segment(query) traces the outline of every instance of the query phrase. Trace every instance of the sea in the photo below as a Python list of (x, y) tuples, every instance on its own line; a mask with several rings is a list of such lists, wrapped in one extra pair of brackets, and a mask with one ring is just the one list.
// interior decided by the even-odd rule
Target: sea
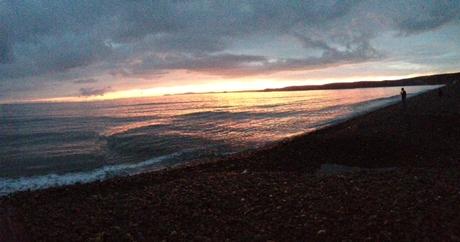
[[(400, 87), (386, 87), (382, 88), (273, 92), (245, 92), (173, 95), (156, 97), (87, 102), (4, 104), (0, 105), (0, 197), (17, 191), (31, 190), (107, 179), (116, 176), (125, 176), (186, 163), (195, 160), (214, 159), (257, 148), (283, 139), (329, 126), (400, 101), (399, 93)], [(409, 98), (440, 86), (410, 86), (405, 88)]]

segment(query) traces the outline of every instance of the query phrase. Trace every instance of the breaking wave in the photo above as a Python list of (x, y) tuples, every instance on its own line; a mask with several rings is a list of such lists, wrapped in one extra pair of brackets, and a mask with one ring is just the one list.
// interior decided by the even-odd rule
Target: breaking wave
[(61, 174), (50, 174), (39, 176), (12, 178), (0, 178), (0, 196), (3, 196), (13, 192), (21, 191), (42, 189), (50, 187), (69, 185), (79, 183), (85, 183), (104, 180), (111, 177), (118, 176), (123, 176), (135, 174), (146, 170), (156, 164), (173, 159), (184, 153), (183, 151), (153, 158), (142, 162), (131, 164), (123, 164), (104, 166), (94, 170), (83, 172), (76, 172)]

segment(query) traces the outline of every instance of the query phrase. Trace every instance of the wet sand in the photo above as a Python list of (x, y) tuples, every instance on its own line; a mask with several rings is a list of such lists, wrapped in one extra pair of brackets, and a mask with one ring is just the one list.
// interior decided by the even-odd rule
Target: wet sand
[[(409, 99), (405, 108), (400, 103), (331, 127), (292, 138), (258, 150), (238, 154), (224, 160), (204, 161), (170, 169), (100, 182), (55, 188), (32, 192), (22, 192), (0, 199), (0, 241), (33, 241), (48, 240), (71, 241), (92, 241), (226, 240), (292, 241), (307, 240), (367, 240), (378, 241), (423, 240), (456, 241), (460, 238), (460, 84), (443, 87), (443, 97), (438, 97), (437, 90)], [(334, 172), (324, 170), (325, 164), (332, 164)]]

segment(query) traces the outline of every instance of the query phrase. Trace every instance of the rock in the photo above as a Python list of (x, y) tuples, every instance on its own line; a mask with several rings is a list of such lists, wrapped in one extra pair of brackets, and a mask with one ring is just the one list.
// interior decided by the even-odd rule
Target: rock
[(326, 230), (324, 229), (320, 230), (316, 233), (319, 235), (325, 234), (326, 232)]

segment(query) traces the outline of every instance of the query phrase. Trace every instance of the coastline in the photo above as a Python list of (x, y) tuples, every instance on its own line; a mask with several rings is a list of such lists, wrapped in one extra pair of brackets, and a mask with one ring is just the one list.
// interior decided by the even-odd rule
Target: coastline
[[(234, 155), (222, 160), (204, 161), (138, 175), (114, 178), (106, 181), (60, 187), (30, 192), (20, 192), (1, 199), (0, 224), (9, 224), (10, 232), (0, 231), (0, 241), (6, 240), (5, 233), (20, 235), (27, 231), (31, 241), (45, 239), (76, 240), (121, 238), (138, 240), (221, 239), (289, 240), (312, 239), (322, 240), (337, 238), (387, 240), (433, 238), (453, 240), (460, 237), (460, 209), (456, 205), (460, 200), (459, 180), (460, 142), (460, 113), (460, 84), (443, 87), (444, 95), (441, 99), (435, 90), (421, 94), (408, 100), (406, 109), (400, 104), (391, 105), (331, 126), (290, 138), (263, 148)], [(314, 174), (323, 164), (335, 164), (365, 168), (381, 168), (396, 167), (396, 170), (378, 171), (366, 170), (328, 175)]]
[[(368, 99), (346, 105), (348, 112), (331, 119), (317, 122), (304, 128), (298, 126), (302, 126), (302, 123), (297, 118), (297, 127), (291, 127), (291, 133), (296, 130), (295, 134), (285, 134), (284, 137), (276, 140), (267, 141), (263, 143), (250, 145), (243, 145), (240, 150), (229, 152), (216, 153), (211, 152), (208, 157), (192, 157), (198, 155), (196, 151), (203, 153), (210, 151), (204, 147), (195, 149), (181, 149), (171, 150), (171, 153), (157, 156), (144, 156), (143, 159), (136, 159), (135, 152), (131, 152), (134, 156), (129, 159), (125, 159), (126, 162), (97, 166), (92, 169), (63, 172), (59, 169), (36, 173), (19, 175), (28, 170), (33, 172), (33, 168), (29, 170), (29, 166), (23, 168), (19, 167), (12, 169), (7, 166), (1, 171), (3, 175), (0, 179), (0, 197), (15, 192), (31, 190), (37, 190), (80, 183), (85, 183), (104, 180), (119, 176), (126, 176), (133, 175), (145, 172), (149, 172), (188, 163), (194, 161), (201, 161), (213, 159), (225, 159), (225, 157), (243, 152), (262, 148), (267, 145), (282, 141), (283, 139), (301, 135), (346, 121), (369, 112), (382, 108), (400, 101), (399, 95), (392, 95), (372, 99)], [(428, 88), (415, 88), (408, 91), (411, 92), (409, 98), (420, 94), (443, 85), (433, 85)], [(142, 143), (140, 146), (136, 145), (136, 140), (131, 140), (129, 145), (136, 150), (141, 151)], [(396, 94), (400, 91), (398, 87), (387, 93), (387, 95)], [(108, 136), (102, 135), (103, 139), (111, 140), (112, 133)], [(231, 143), (235, 137), (227, 137), (226, 142)], [(330, 107), (340, 109), (344, 105), (337, 105)], [(256, 136), (259, 133), (253, 129), (252, 134)], [(129, 149), (120, 147), (126, 152), (130, 154)], [(303, 111), (301, 117), (309, 111)], [(42, 164), (44, 161), (37, 161), (37, 164)], [(241, 132), (240, 135), (244, 136), (246, 132)], [(67, 162), (61, 161), (64, 167)], [(46, 167), (45, 165), (38, 165), (39, 170), (41, 166)], [(117, 144), (116, 138), (113, 143)], [(7, 155), (4, 159), (9, 160)], [(190, 124), (192, 130), (194, 125)], [(380, 88), (375, 91), (383, 89)], [(180, 139), (178, 145), (180, 146)], [(19, 164), (22, 162), (15, 162)]]

